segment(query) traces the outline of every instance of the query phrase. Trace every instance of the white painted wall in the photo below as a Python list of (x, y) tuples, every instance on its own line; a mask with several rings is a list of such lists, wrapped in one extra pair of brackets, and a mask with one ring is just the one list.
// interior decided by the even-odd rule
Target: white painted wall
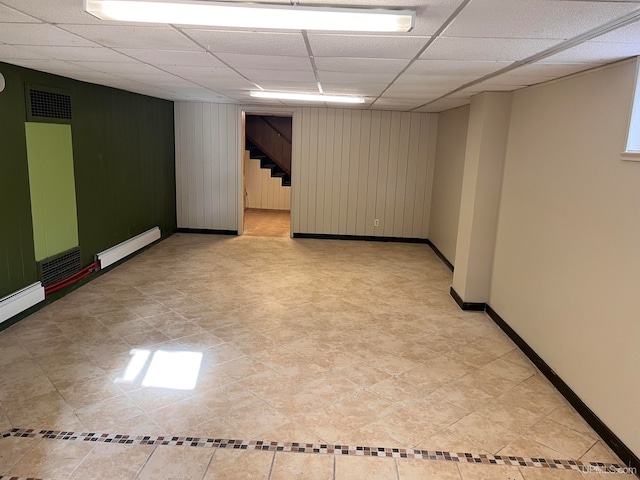
[(176, 102), (175, 107), (177, 224), (179, 228), (189, 228), (223, 230), (238, 230), (238, 224), (240, 177), (240, 141), (239, 120), (240, 110), (236, 105)]
[(489, 303), (580, 397), (636, 454), (640, 456), (640, 381), (640, 316), (637, 299), (640, 288), (640, 163), (621, 161), (619, 157), (624, 148), (635, 74), (633, 62), (627, 62), (573, 78), (514, 92), (500, 207)]
[(470, 106), (468, 105), (438, 114), (438, 128), (432, 196), (431, 215), (428, 238), (452, 264), (455, 260), (456, 246), (465, 156), (467, 133), (469, 118)]
[[(293, 232), (298, 233), (310, 233), (394, 237), (427, 238), (428, 232), (437, 127), (437, 115), (429, 114), (318, 108), (300, 108), (294, 117), (293, 148)], [(374, 227), (374, 219), (379, 219), (379, 227)]]
[(260, 161), (255, 159), (249, 159), (249, 151), (245, 151), (245, 158), (246, 171), (245, 186), (247, 197), (246, 207), (250, 208), (280, 210), (290, 210), (291, 187), (282, 186), (282, 182), (280, 178), (271, 177), (271, 170), (260, 168)]

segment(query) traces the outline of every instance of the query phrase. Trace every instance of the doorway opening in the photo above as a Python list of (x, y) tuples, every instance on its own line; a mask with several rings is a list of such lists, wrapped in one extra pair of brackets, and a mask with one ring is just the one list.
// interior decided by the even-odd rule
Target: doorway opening
[(243, 197), (243, 235), (275, 237), (289, 237), (291, 230), (291, 171), (292, 149), (292, 115), (247, 112), (244, 116), (244, 149), (242, 159), (243, 183), (242, 187)]

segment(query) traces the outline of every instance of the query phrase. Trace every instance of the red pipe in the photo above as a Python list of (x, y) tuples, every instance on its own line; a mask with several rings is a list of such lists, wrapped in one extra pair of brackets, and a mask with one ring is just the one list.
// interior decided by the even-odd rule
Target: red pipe
[(86, 277), (90, 274), (100, 269), (99, 261), (96, 261), (91, 264), (80, 271), (49, 286), (45, 287), (45, 295), (56, 292), (61, 289), (71, 285), (81, 280)]

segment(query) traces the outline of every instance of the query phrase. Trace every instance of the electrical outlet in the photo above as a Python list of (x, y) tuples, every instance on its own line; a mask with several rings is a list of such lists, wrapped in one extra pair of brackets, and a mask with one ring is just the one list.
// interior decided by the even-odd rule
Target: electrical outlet
[(374, 219), (374, 227), (378, 227), (379, 225), (379, 219)]

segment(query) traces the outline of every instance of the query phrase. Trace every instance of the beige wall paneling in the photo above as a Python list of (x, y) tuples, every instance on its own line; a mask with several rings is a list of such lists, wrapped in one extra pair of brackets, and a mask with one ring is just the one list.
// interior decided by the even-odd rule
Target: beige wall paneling
[(239, 111), (236, 105), (200, 103), (175, 102), (177, 198), (178, 227), (227, 230), (238, 230), (238, 175), (240, 164)]
[(455, 259), (456, 244), (466, 146), (467, 132), (469, 120), (470, 106), (467, 105), (438, 114), (438, 129), (437, 138), (430, 226), (428, 238), (452, 264)]
[(640, 396), (640, 327), (637, 304), (640, 267), (637, 242), (640, 237), (640, 163), (620, 161), (629, 119), (635, 71), (634, 62), (625, 62), (582, 75), (514, 92), (500, 206), (489, 303), (636, 455), (640, 455), (640, 411), (637, 400)]
[(282, 182), (280, 178), (271, 177), (271, 170), (260, 168), (260, 161), (255, 159), (249, 159), (249, 151), (245, 151), (246, 173), (247, 208), (267, 209), (276, 210), (290, 210), (290, 187), (282, 186)]

